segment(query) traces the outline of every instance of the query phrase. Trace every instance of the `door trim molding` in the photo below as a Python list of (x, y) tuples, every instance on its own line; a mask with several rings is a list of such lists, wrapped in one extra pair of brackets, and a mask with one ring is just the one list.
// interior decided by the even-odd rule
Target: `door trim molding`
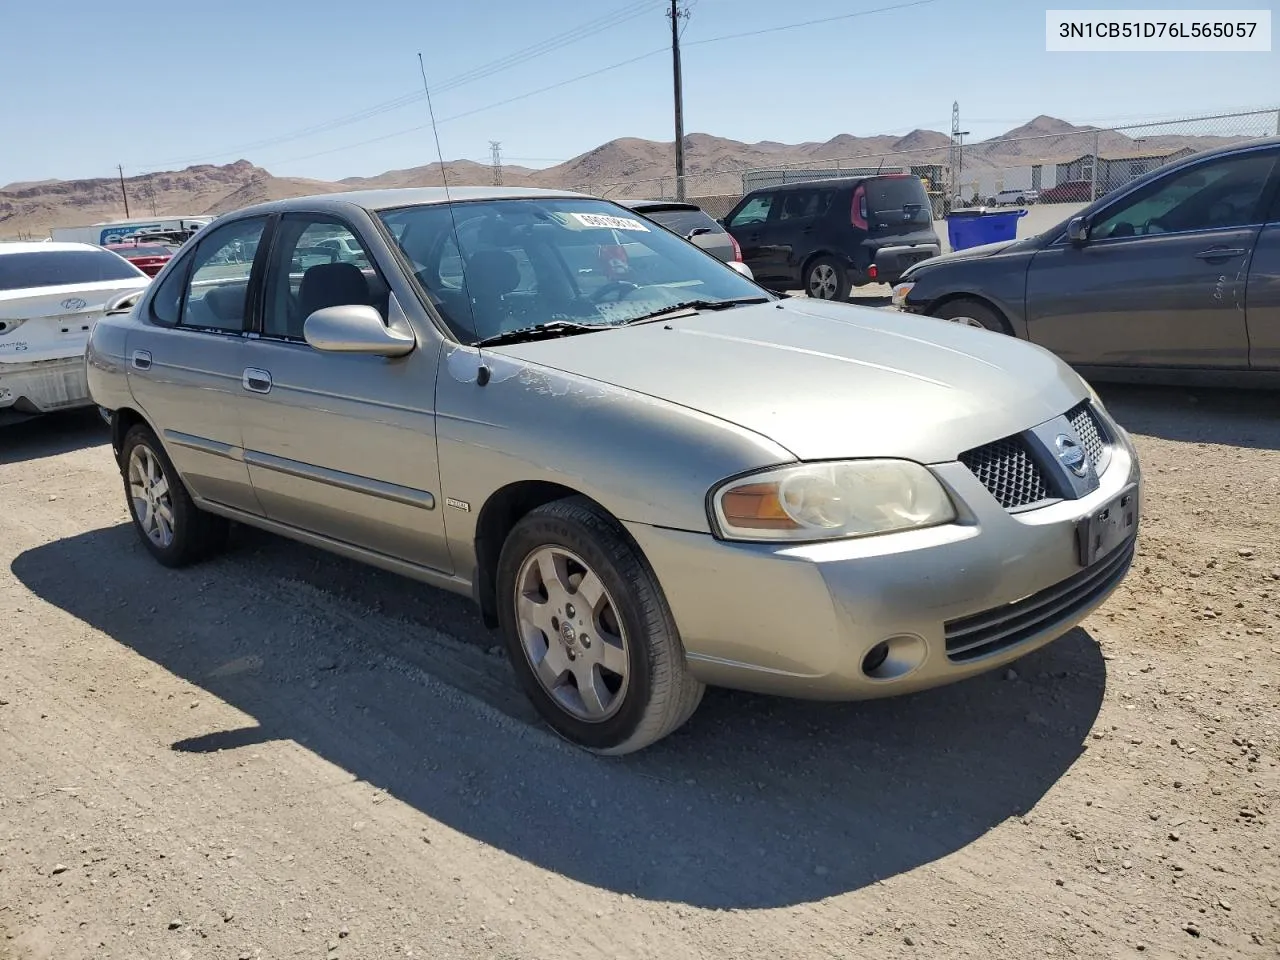
[(434, 511), (436, 503), (434, 495), (430, 492), (301, 462), (256, 451), (243, 451), (243, 460), (248, 465), (382, 499)]

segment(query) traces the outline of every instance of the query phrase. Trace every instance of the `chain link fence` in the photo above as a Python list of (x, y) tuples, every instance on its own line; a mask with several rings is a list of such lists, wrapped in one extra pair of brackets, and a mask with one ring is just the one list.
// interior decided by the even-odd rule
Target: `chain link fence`
[[(1199, 151), (1280, 134), (1280, 108), (1106, 127), (1075, 127), (1042, 118), (1026, 126), (1027, 135), (956, 144), (947, 135), (921, 130), (905, 138), (877, 137), (885, 145), (877, 150), (836, 157), (818, 157), (761, 167), (726, 162), (685, 175), (685, 196), (715, 216), (722, 216), (748, 191), (778, 184), (891, 172), (919, 175), (933, 199), (935, 218), (957, 207), (1090, 202), (1163, 165)], [(675, 176), (622, 179), (582, 185), (582, 189), (617, 200), (677, 197)]]

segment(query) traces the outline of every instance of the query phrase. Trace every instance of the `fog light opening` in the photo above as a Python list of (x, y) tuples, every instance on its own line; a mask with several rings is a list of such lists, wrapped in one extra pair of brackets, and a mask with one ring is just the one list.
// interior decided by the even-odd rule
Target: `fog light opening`
[(871, 648), (864, 657), (862, 663), (862, 671), (869, 676), (874, 676), (876, 671), (882, 666), (889, 656), (889, 647), (887, 643), (882, 641)]
[(913, 635), (897, 635), (880, 642), (871, 647), (863, 657), (861, 668), (865, 676), (873, 680), (888, 681), (900, 679), (915, 671), (926, 660), (927, 646), (921, 637)]

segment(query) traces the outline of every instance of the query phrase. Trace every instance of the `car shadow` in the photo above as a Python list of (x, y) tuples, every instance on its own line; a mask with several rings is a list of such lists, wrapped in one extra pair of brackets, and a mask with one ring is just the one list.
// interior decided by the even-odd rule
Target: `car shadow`
[[(766, 908), (806, 903), (860, 888), (946, 856), (1032, 808), (1077, 759), (1104, 697), (1105, 665), (1096, 643), (1080, 628), (1005, 670), (924, 694), (855, 704), (808, 703), (711, 690), (689, 725), (643, 752), (619, 759), (597, 758), (561, 742), (534, 721), (505, 661), (485, 650), (496, 638), (481, 627), (468, 601), (265, 534), (238, 535), (230, 554), (200, 566), (172, 572), (153, 563), (127, 524), (95, 530), (31, 549), (14, 559), (11, 571), (32, 593), (254, 719), (227, 730), (218, 725), (171, 746), (196, 762), (213, 751), (253, 750), (266, 741), (290, 740), (432, 819), (421, 824), (428, 844), (437, 823), (514, 857), (597, 888), (648, 899), (715, 908)], [(186, 711), (186, 697), (156, 709)], [(480, 691), (478, 700), (458, 693), (458, 686)]]
[(18, 463), (53, 456), (110, 442), (110, 431), (95, 408), (83, 409), (28, 417), (7, 412), (0, 413), (0, 465)]
[(1280, 449), (1280, 392), (1274, 391), (1094, 383), (1095, 388), (1112, 414), (1123, 427), (1133, 433), (1175, 441), (1204, 443), (1273, 450)]

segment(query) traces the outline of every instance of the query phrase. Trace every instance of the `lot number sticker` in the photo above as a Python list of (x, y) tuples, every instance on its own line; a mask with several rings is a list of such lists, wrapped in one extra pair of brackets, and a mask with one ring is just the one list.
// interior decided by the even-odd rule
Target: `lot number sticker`
[(592, 227), (645, 232), (649, 232), (647, 226), (635, 219), (610, 215), (574, 213), (571, 215), (585, 226)]

